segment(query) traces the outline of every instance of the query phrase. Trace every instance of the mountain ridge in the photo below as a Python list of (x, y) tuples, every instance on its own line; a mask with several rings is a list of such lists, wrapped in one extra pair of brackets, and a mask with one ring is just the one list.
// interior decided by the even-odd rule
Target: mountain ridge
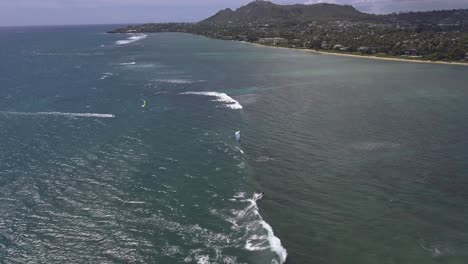
[(326, 3), (321, 3), (308, 5), (304, 4), (284, 5), (275, 4), (269, 1), (256, 0), (246, 5), (233, 10), (228, 8), (220, 11), (208, 18), (199, 22), (202, 24), (210, 23), (219, 24), (245, 22), (249, 23), (254, 22), (283, 21), (310, 21), (320, 19), (360, 19), (369, 18), (373, 16), (359, 11), (350, 5), (341, 5)]
[(422, 12), (396, 13), (384, 15), (367, 14), (359, 11), (353, 7), (324, 3), (312, 5), (279, 5), (266, 1), (257, 0), (234, 10), (228, 8), (220, 11), (208, 18), (197, 23), (185, 23), (147, 24), (122, 28), (111, 31), (113, 33), (179, 32), (201, 35), (216, 39), (244, 41), (267, 45), (318, 50), (347, 53), (386, 56), (415, 60), (468, 62), (468, 9), (441, 10)]

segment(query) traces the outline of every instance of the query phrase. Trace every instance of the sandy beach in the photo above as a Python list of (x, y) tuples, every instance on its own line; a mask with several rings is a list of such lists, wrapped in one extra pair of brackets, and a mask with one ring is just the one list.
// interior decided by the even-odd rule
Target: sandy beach
[(242, 42), (245, 43), (261, 47), (294, 50), (308, 52), (319, 54), (329, 55), (336, 56), (350, 57), (366, 59), (383, 60), (389, 61), (406, 62), (413, 63), (436, 64), (451, 65), (464, 66), (468, 66), (468, 63), (458, 62), (431, 61), (425, 60), (414, 60), (410, 59), (398, 58), (380, 57), (371, 55), (361, 55), (341, 53), (331, 52), (327, 52), (311, 49), (304, 49), (284, 47), (272, 46), (249, 42)]

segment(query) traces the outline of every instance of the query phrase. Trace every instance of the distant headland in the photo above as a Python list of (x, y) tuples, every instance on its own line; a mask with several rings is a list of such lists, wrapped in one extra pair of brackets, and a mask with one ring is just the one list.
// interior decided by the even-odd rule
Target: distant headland
[(444, 10), (424, 12), (413, 12), (378, 15), (363, 13), (349, 5), (340, 5), (323, 3), (310, 5), (299, 4), (293, 5), (280, 5), (267, 1), (257, 0), (235, 10), (229, 9), (222, 10), (210, 17), (197, 23), (153, 23), (129, 26), (111, 31), (110, 33), (133, 33), (178, 32), (191, 33), (217, 39), (243, 41), (270, 46), (313, 50), (322, 52), (378, 58), (433, 62), (447, 62), (468, 65), (468, 9)]

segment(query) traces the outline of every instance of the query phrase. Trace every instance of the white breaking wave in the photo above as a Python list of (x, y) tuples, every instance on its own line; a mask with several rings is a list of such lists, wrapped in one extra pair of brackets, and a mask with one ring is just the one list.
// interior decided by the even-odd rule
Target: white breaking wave
[(197, 256), (197, 264), (208, 264), (210, 263), (210, 259), (209, 256), (203, 255), (201, 256)]
[(131, 204), (144, 204), (147, 202), (139, 201), (124, 201), (124, 203)]
[(114, 75), (114, 73), (108, 72), (104, 73), (100, 78), (102, 80), (104, 80)]
[[(274, 252), (277, 256), (280, 262), (278, 263), (284, 263), (287, 257), (287, 253), (286, 249), (282, 246), (281, 241), (278, 237), (275, 236), (272, 227), (265, 221), (264, 221), (259, 212), (255, 197), (260, 197), (258, 196), (262, 194), (255, 194), (252, 198), (247, 200), (252, 204), (247, 210), (252, 210), (260, 219), (260, 223), (263, 228), (267, 233), (267, 238), (270, 250)], [(253, 235), (253, 239), (249, 239), (246, 244), (246, 249), (253, 251), (259, 250), (263, 250), (262, 243), (255, 245), (252, 240), (256, 240), (262, 238), (257, 235)]]
[[(244, 247), (246, 250), (253, 251), (262, 251), (269, 250), (277, 256), (271, 261), (271, 264), (283, 264), (287, 258), (287, 250), (282, 246), (281, 241), (278, 237), (276, 237), (271, 226), (265, 221), (263, 219), (258, 210), (258, 207), (256, 201), (262, 198), (263, 194), (255, 193), (252, 198), (248, 199), (238, 200), (238, 201), (251, 203), (251, 204), (236, 214), (236, 219), (230, 221), (235, 229), (243, 229), (246, 233), (246, 239)], [(246, 193), (240, 192), (234, 195), (235, 199), (243, 198)]]
[(139, 40), (145, 39), (148, 35), (144, 34), (132, 34), (132, 36), (124, 40), (120, 40), (116, 41), (116, 44), (119, 45), (125, 45), (130, 43), (135, 42)]
[(237, 147), (235, 148), (242, 154), (244, 154), (244, 152), (241, 148)]
[(125, 63), (120, 63), (118, 64), (124, 66), (127, 65), (134, 65), (137, 63), (135, 62), (129, 62)]
[(268, 234), (268, 239), (270, 247), (271, 250), (276, 253), (280, 261), (280, 263), (284, 263), (285, 262), (287, 257), (287, 253), (286, 249), (282, 246), (281, 241), (278, 237), (275, 236), (272, 227), (267, 223), (263, 219), (261, 223), (263, 227), (267, 232)]
[(238, 199), (239, 198), (244, 198), (246, 194), (244, 193), (246, 192), (237, 192), (233, 197)]
[(198, 82), (203, 82), (201, 81), (186, 80), (182, 79), (158, 79), (157, 82), (169, 83), (176, 84), (190, 84)]
[(104, 118), (114, 118), (115, 116), (116, 115), (109, 114), (89, 113), (74, 113), (54, 112), (10, 112), (0, 111), (0, 114), (7, 115), (16, 115), (35, 116), (39, 116), (46, 115), (55, 116), (76, 117), (85, 117)]
[(243, 107), (239, 102), (235, 100), (231, 97), (224, 93), (214, 92), (185, 92), (180, 94), (189, 95), (200, 95), (205, 96), (216, 97), (217, 99), (212, 101), (220, 102), (224, 103), (225, 106), (230, 108), (233, 109), (243, 109)]

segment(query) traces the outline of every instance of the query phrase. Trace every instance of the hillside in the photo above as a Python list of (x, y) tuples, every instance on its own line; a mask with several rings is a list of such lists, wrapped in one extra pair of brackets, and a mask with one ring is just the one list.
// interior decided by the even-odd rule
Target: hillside
[(349, 20), (370, 18), (372, 16), (368, 14), (362, 13), (351, 6), (347, 5), (328, 4), (324, 3), (311, 5), (295, 4), (297, 5), (278, 5), (268, 1), (257, 0), (235, 10), (227, 9), (220, 11), (216, 14), (200, 22), (201, 23), (214, 23), (218, 24), (235, 23), (282, 22), (306, 22), (316, 20), (322, 20), (345, 19)]
[(424, 12), (413, 12), (383, 15), (375, 15), (362, 13), (351, 6), (330, 4), (300, 5), (279, 5), (266, 1), (258, 0), (235, 10), (225, 9), (198, 23), (183, 23), (147, 24), (116, 29), (112, 33), (171, 32), (183, 32), (201, 35), (217, 39), (246, 41), (268, 45), (370, 55), (374, 55), (426, 60), (468, 62), (468, 10), (444, 10)]
[(401, 22), (407, 23), (415, 25), (434, 25), (453, 26), (468, 27), (468, 9), (461, 9), (457, 10), (442, 10), (423, 12), (412, 12), (384, 15), (375, 16), (376, 19), (382, 19), (383, 21), (391, 23), (392, 21)]

